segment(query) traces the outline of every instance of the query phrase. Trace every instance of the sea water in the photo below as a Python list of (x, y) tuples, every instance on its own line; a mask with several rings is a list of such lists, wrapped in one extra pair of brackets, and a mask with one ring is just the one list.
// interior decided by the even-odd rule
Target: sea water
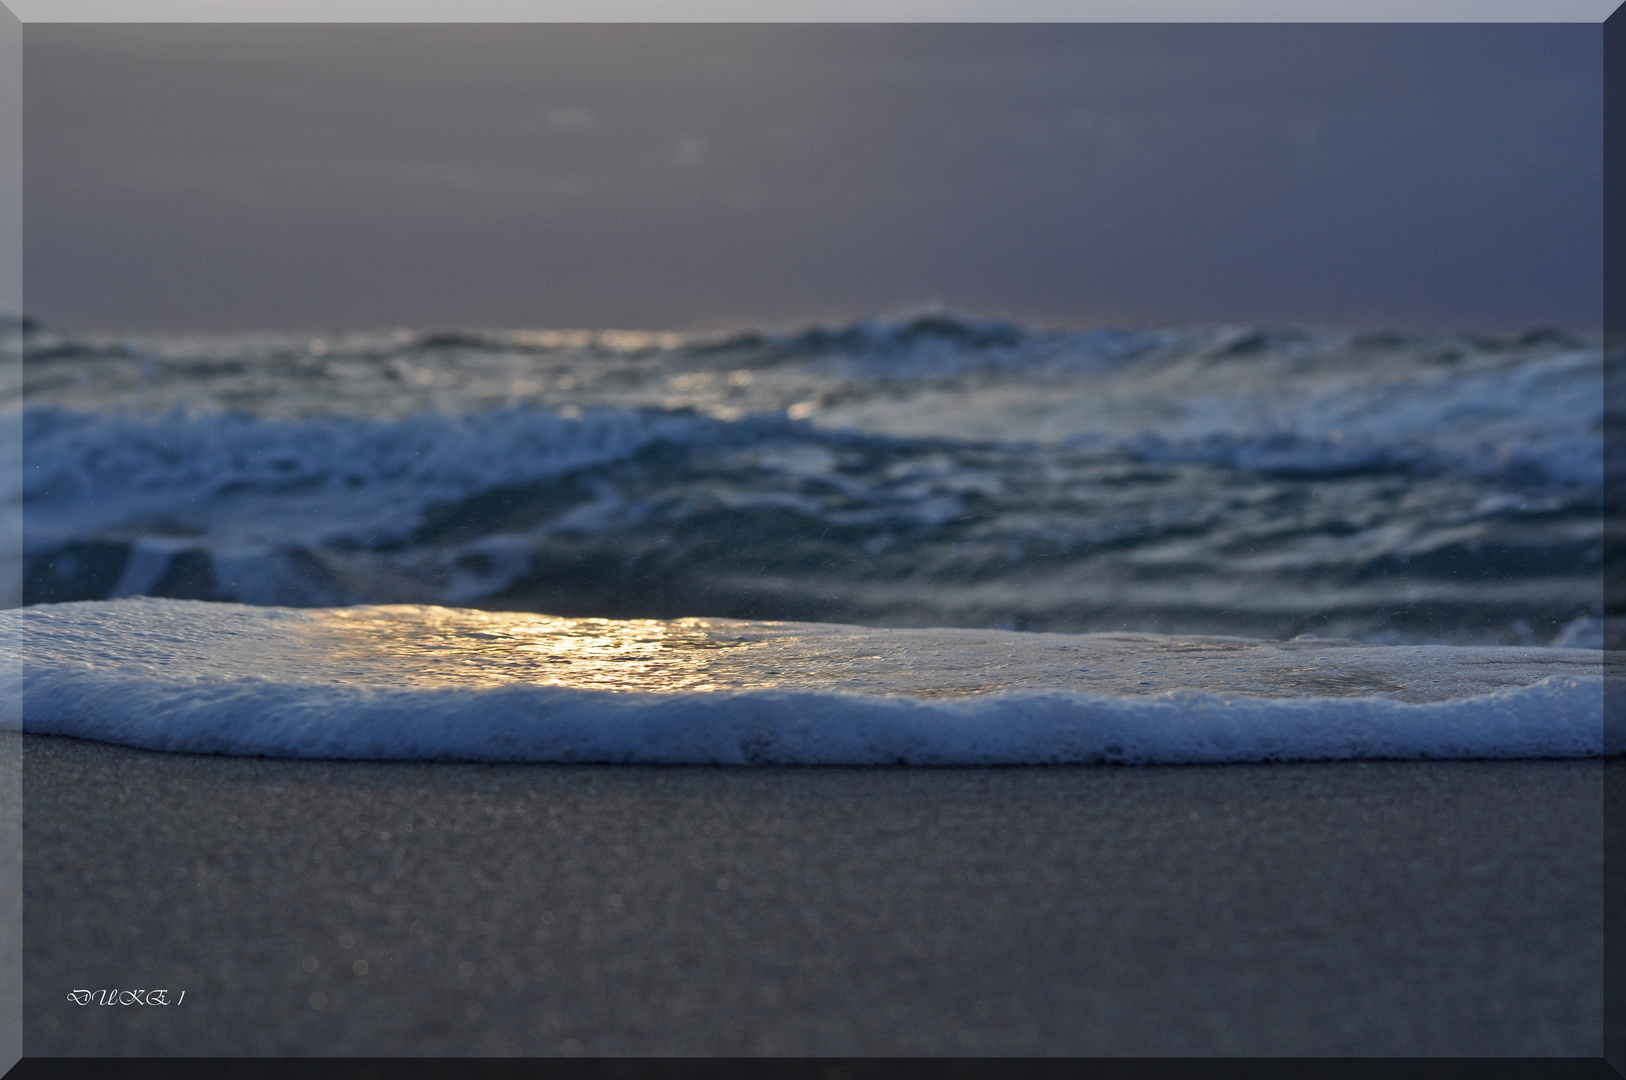
[[(69, 336), (9, 323), (26, 351), (22, 391), (0, 419), (25, 446), (20, 488), (7, 498), (25, 516), (24, 601), (5, 615), (12, 648), (27, 652), (28, 725), (173, 749), (338, 755), (685, 761), (1255, 760), (1289, 757), (1601, 753), (1604, 546), (1603, 379), (1607, 359), (1598, 341), (1554, 331), (1501, 335), (1370, 333), (1242, 326), (1057, 332), (935, 313), (787, 333), (434, 332)], [(507, 651), (475, 648), (475, 630), (438, 638), (421, 627), (463, 625), (481, 610), (546, 614), (507, 624)], [(579, 661), (565, 642), (645, 640), (608, 660), (611, 684), (554, 676)], [(124, 655), (157, 626), (194, 625), (192, 651)], [(512, 625), (575, 627), (512, 644)], [(1009, 638), (991, 651), (964, 646), (963, 632)], [(350, 642), (328, 663), (310, 640)]]

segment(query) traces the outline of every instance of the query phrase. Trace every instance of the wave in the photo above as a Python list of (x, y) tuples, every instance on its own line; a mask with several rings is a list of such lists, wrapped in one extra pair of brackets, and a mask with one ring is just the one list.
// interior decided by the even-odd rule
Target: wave
[[(148, 600), (62, 605), (0, 614), (10, 667), (22, 669), (23, 729), (165, 751), (363, 760), (452, 760), (669, 764), (980, 765), (1594, 756), (1626, 748), (1604, 743), (1602, 654), (1574, 651), (1361, 647), (1348, 642), (1261, 643), (1227, 639), (1002, 634), (706, 621), (617, 623), (418, 608), (306, 611)], [(1102, 690), (1072, 688), (1093, 671)]]
[(4, 498), (26, 525), (25, 599), (34, 602), (151, 594), (272, 604), (469, 603), (615, 615), (685, 614), (1038, 628), (1404, 634), (1407, 640), (1547, 640), (1596, 607), (1603, 561), (1603, 373), (1611, 363), (1598, 342), (1548, 331), (1516, 335), (1384, 334), (1259, 326), (1070, 331), (928, 313), (806, 330), (715, 335), (537, 330), (69, 337), (31, 328), (23, 408), (0, 412), (0, 438), (23, 440), (25, 468)]
[(689, 414), (606, 409), (565, 417), (552, 410), (513, 408), (466, 415), (425, 414), (397, 422), (335, 417), (272, 421), (241, 413), (107, 415), (46, 408), (22, 413), (24, 460), (22, 491), (37, 529), (57, 513), (63, 517), (59, 530), (90, 531), (137, 515), (154, 518), (189, 508), (214, 519), (255, 519), (254, 503), (272, 518), (256, 527), (279, 529), (275, 541), (379, 543), (416, 527), (425, 508), (495, 487), (543, 479), (591, 466), (624, 460), (654, 444), (722, 445), (782, 434), (788, 421), (771, 415), (735, 425)]

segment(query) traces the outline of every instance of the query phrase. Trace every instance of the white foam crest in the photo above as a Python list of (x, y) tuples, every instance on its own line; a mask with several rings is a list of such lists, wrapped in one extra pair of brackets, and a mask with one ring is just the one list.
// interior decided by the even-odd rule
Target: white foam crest
[[(897, 631), (707, 620), (626, 623), (622, 633), (598, 621), (412, 608), (305, 611), (145, 600), (55, 605), (0, 613), (0, 645), (23, 660), (24, 730), (165, 751), (305, 758), (669, 764), (980, 765), (1594, 756), (1626, 748), (1605, 744), (1601, 653), (1594, 668), (1580, 652), (1554, 653), (1550, 666), (1531, 668), (1533, 650), (1363, 647), (1347, 643), (1249, 643), (1226, 639), (1048, 635), (961, 631)], [(1112, 693), (1065, 689), (1061, 670), (1082, 658), (1164, 666), (1258, 654), (1267, 666), (1289, 657), (1299, 678), (1324, 678), (1340, 650), (1424, 683), (1467, 670), (1520, 670), (1520, 679), (1487, 693), (1418, 702), (1375, 693), (1275, 697), (1180, 688), (1164, 692)], [(969, 656), (1027, 656), (1023, 685), (1051, 670), (1056, 688), (924, 697), (892, 692), (882, 676), (869, 675), (870, 688), (824, 690), (770, 680), (733, 690), (693, 681), (730, 654), (779, 648), (787, 641), (831, 670), (877, 659), (877, 649), (914, 680), (958, 674)], [(522, 649), (481, 656), (505, 632), (593, 662), (593, 678), (620, 677), (655, 662), (662, 682), (692, 680), (677, 689), (627, 692), (496, 676), (516, 664), (543, 664)], [(810, 670), (811, 685), (840, 685)], [(403, 652), (396, 631), (411, 635)]]
[(1602, 680), (1561, 678), (1464, 701), (1419, 704), (1362, 699), (1230, 699), (1194, 692), (1147, 700), (1080, 693), (1017, 693), (968, 701), (934, 702), (807, 692), (760, 691), (675, 698), (550, 687), (515, 686), (457, 692), (281, 685), (252, 679), (186, 688), (119, 676), (93, 680), (32, 670), (24, 678), (25, 730), (174, 752), (356, 760), (438, 760), (655, 764), (946, 765), (1222, 763), (1296, 760), (1581, 757), (1602, 754)]

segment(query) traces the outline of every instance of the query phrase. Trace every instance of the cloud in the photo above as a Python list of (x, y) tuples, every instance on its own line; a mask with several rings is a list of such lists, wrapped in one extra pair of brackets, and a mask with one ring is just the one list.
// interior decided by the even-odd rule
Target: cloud
[(704, 141), (692, 136), (685, 136), (678, 141), (666, 160), (671, 169), (686, 170), (699, 168), (704, 164), (706, 156), (706, 147)]

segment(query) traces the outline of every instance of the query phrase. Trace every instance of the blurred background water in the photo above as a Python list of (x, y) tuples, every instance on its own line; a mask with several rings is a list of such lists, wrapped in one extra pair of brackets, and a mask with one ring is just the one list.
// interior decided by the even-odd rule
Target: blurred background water
[(4, 423), (24, 440), (23, 510), (25, 603), (147, 595), (300, 606), (409, 602), (613, 617), (719, 616), (913, 626), (1340, 636), (1370, 641), (1596, 645), (1602, 642), (1604, 353), (1600, 342), (1546, 329), (1517, 334), (1382, 333), (1260, 326), (1064, 331), (930, 312), (798, 331), (709, 334), (404, 329), (342, 334), (241, 333), (69, 336), (17, 320), (4, 327), (27, 361)]

